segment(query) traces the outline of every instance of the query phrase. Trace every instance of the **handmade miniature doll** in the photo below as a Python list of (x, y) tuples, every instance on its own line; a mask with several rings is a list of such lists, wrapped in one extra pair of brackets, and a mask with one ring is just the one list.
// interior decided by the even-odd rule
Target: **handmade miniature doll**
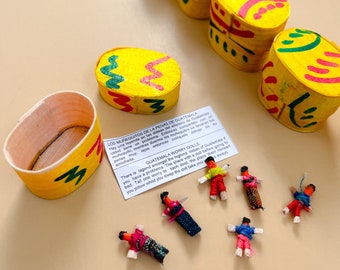
[(201, 231), (200, 227), (191, 216), (183, 207), (181, 204), (186, 198), (180, 201), (176, 200), (176, 201), (171, 200), (168, 195), (169, 193), (166, 191), (160, 194), (160, 197), (162, 201), (162, 203), (166, 205), (166, 208), (163, 213), (164, 216), (170, 216), (169, 222), (173, 222), (175, 220), (183, 227), (190, 236), (194, 236)]
[(128, 258), (137, 259), (138, 251), (142, 251), (148, 254), (153, 257), (161, 263), (163, 264), (164, 257), (169, 253), (169, 250), (163, 246), (159, 244), (154, 240), (150, 237), (144, 234), (143, 233), (144, 225), (137, 225), (134, 233), (129, 234), (125, 231), (120, 231), (119, 236), (119, 240), (124, 240), (128, 242), (130, 246), (127, 256)]
[(259, 209), (264, 209), (262, 205), (262, 201), (258, 191), (257, 184), (257, 183), (261, 183), (262, 180), (259, 179), (255, 176), (249, 174), (247, 166), (242, 166), (241, 169), (241, 176), (237, 176), (235, 180), (242, 181), (250, 206), (250, 208), (254, 210)]
[(230, 167), (230, 165), (228, 164), (222, 167), (217, 166), (213, 157), (210, 156), (205, 159), (205, 162), (208, 168), (208, 173), (204, 176), (199, 178), (198, 181), (201, 185), (202, 184), (208, 180), (212, 181), (211, 182), (210, 193), (210, 199), (215, 200), (216, 200), (218, 195), (220, 195), (221, 200), (226, 200), (227, 198), (227, 193), (223, 178), (227, 175), (227, 171)]
[(237, 234), (237, 238), (235, 255), (241, 257), (243, 256), (243, 252), (245, 256), (249, 257), (255, 254), (255, 252), (251, 247), (250, 239), (251, 241), (252, 239), (252, 235), (255, 234), (263, 234), (263, 230), (262, 228), (258, 228), (252, 227), (249, 225), (251, 221), (248, 217), (243, 217), (242, 222), (242, 224), (238, 226), (236, 225), (228, 224), (227, 230), (230, 232), (236, 232)]
[(303, 191), (302, 187), (302, 183), (304, 179), (304, 175), (300, 183), (300, 191), (296, 191), (298, 190), (292, 186), (290, 189), (294, 197), (294, 200), (285, 207), (282, 211), (285, 214), (289, 214), (287, 213), (292, 212), (294, 216), (293, 223), (300, 223), (301, 219), (300, 220), (300, 215), (301, 209), (303, 209), (307, 211), (311, 211), (310, 197), (312, 196), (316, 189), (315, 185), (313, 184), (308, 184), (304, 189)]

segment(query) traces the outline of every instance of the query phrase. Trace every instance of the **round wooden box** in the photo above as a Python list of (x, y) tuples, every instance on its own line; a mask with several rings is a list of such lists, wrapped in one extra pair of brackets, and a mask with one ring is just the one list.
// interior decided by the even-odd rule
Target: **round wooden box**
[(106, 102), (117, 109), (132, 113), (147, 114), (157, 114), (165, 112), (171, 109), (178, 102), (181, 78), (181, 72), (178, 63), (172, 58), (166, 54), (150, 50), (138, 48), (115, 48), (104, 53), (97, 62), (95, 72), (100, 94)]
[(265, 64), (262, 71), (262, 79), (258, 93), (259, 98), (268, 112), (280, 122), (286, 126), (294, 130), (304, 132), (312, 132), (320, 129), (329, 116), (335, 112), (340, 104), (340, 50), (337, 45), (323, 37), (319, 34), (309, 30), (293, 28), (281, 32), (276, 37)]
[(32, 193), (44, 199), (55, 199), (63, 197), (78, 189), (90, 176), (96, 169), (102, 160), (103, 152), (102, 136), (95, 108), (90, 99), (81, 93), (72, 91), (62, 91), (47, 96), (30, 109), (19, 121), (15, 127), (10, 133), (5, 141), (4, 152), (6, 159)]
[(209, 40), (212, 47), (220, 56), (233, 66), (240, 70), (248, 72), (253, 72), (260, 71), (273, 41), (276, 35), (284, 29), (290, 14), (290, 7), (287, 0), (262, 1), (258, 0), (211, 0), (211, 8), (209, 32)]

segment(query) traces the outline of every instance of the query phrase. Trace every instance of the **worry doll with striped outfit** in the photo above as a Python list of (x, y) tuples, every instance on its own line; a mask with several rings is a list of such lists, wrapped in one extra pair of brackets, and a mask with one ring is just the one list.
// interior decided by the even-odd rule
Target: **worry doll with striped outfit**
[(163, 264), (164, 257), (169, 253), (169, 250), (163, 246), (158, 243), (150, 237), (143, 233), (144, 227), (143, 225), (137, 225), (133, 233), (128, 233), (125, 231), (120, 231), (119, 236), (119, 240), (124, 240), (128, 242), (130, 246), (127, 256), (128, 258), (137, 259), (138, 251), (142, 251), (153, 257), (161, 263)]
[(249, 174), (248, 167), (246, 166), (242, 166), (241, 169), (241, 175), (236, 177), (237, 182), (238, 181), (242, 181), (248, 201), (251, 209), (255, 210), (258, 209), (264, 209), (262, 205), (262, 201), (258, 191), (258, 187), (257, 184), (263, 182), (255, 176)]
[(184, 208), (182, 205), (183, 201), (187, 200), (187, 196), (179, 201), (177, 200), (171, 200), (167, 191), (160, 193), (160, 197), (162, 202), (166, 207), (166, 208), (163, 212), (164, 217), (165, 216), (170, 216), (169, 221), (170, 222), (172, 222), (176, 220), (178, 224), (180, 224), (183, 229), (191, 236), (195, 236), (197, 234), (201, 231), (201, 228), (192, 217)]

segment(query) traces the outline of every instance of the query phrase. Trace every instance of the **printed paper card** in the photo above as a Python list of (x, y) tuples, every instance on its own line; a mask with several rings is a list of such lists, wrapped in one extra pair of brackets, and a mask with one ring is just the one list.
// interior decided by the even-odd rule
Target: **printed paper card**
[(210, 106), (208, 106), (192, 112), (165, 121), (128, 135), (104, 140), (105, 150), (119, 185), (124, 198), (128, 199), (169, 181), (176, 179), (205, 167), (204, 161), (206, 157), (213, 156), (217, 162), (232, 156), (238, 153), (237, 149), (216, 115)]

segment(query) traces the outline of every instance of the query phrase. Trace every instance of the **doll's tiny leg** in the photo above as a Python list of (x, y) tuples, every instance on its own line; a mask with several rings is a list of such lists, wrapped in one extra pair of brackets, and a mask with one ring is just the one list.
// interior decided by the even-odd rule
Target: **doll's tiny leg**
[(210, 199), (215, 200), (217, 199), (218, 191), (216, 181), (212, 180), (210, 188)]
[(242, 257), (242, 249), (239, 247), (237, 247), (235, 253), (236, 256), (241, 257)]
[(250, 240), (247, 238), (245, 238), (244, 243), (244, 252), (245, 256), (249, 257), (253, 255), (253, 250), (251, 248)]
[(294, 216), (293, 223), (300, 223), (301, 219), (300, 220), (300, 215), (302, 206), (300, 202), (295, 208), (294, 211)]
[(285, 214), (288, 214), (290, 211), (288, 207), (284, 207), (282, 211), (284, 215)]
[(210, 195), (210, 199), (215, 200), (217, 200), (217, 196), (215, 195)]
[(300, 216), (295, 216), (293, 220), (293, 223), (300, 223), (301, 219), (300, 220)]
[(225, 191), (224, 191), (220, 192), (221, 201), (222, 200), (227, 200), (227, 192)]

